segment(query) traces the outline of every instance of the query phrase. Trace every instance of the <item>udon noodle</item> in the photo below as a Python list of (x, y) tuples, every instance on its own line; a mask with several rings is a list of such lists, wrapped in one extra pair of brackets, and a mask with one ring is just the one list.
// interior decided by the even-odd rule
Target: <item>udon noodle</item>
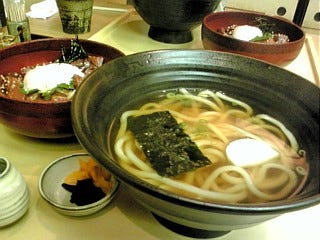
[[(308, 165), (305, 158), (305, 152), (299, 149), (298, 143), (292, 133), (281, 123), (268, 115), (262, 114), (254, 115), (252, 107), (245, 103), (221, 93), (207, 90), (200, 91), (196, 94), (192, 94), (185, 89), (179, 89), (178, 93), (168, 93), (165, 99), (157, 102), (150, 102), (145, 104), (138, 109), (126, 111), (121, 116), (119, 129), (114, 150), (120, 165), (130, 173), (160, 188), (185, 196), (209, 202), (242, 203), (255, 203), (279, 200), (292, 197), (300, 191), (306, 181), (308, 173)], [(127, 127), (127, 121), (130, 116), (138, 116), (168, 110), (199, 148), (204, 155), (209, 158), (212, 164), (174, 177), (162, 177), (153, 169), (132, 133)], [(242, 167), (231, 164), (226, 155), (225, 149), (231, 141), (243, 138), (250, 138), (265, 141), (281, 154), (277, 160), (267, 161), (261, 164), (247, 167)]]

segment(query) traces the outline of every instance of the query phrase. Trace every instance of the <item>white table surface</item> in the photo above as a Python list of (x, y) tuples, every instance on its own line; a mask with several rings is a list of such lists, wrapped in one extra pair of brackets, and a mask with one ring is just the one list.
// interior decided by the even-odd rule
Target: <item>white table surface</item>
[[(7, 227), (0, 229), (0, 240), (75, 240), (87, 239), (94, 240), (116, 239), (127, 240), (154, 240), (158, 239), (173, 240), (182, 240), (191, 239), (172, 232), (161, 225), (154, 219), (150, 212), (144, 209), (127, 194), (126, 190), (122, 187), (110, 205), (98, 213), (87, 217), (70, 217), (59, 214), (41, 198), (37, 188), (39, 177), (44, 168), (52, 161), (62, 156), (84, 151), (76, 141), (53, 141), (33, 139), (12, 133), (0, 125), (0, 155), (10, 160), (13, 165), (21, 172), (29, 187), (31, 196), (30, 207), (25, 216), (17, 222)], [(319, 240), (320, 204), (307, 209), (289, 213), (250, 228), (233, 231), (226, 235), (215, 239), (232, 240), (244, 239), (249, 240)], [(305, 44), (303, 50), (297, 59), (285, 68), (307, 79), (315, 84), (319, 84), (319, 75), (314, 66), (310, 66), (310, 46)], [(133, 52), (128, 46), (120, 45), (112, 39), (105, 38), (103, 34), (96, 34), (92, 38), (115, 46), (129, 54)], [(201, 48), (198, 38), (193, 44), (194, 48)], [(312, 56), (319, 60), (319, 51)], [(309, 35), (318, 41), (319, 35)], [(316, 52), (320, 48), (316, 46)]]

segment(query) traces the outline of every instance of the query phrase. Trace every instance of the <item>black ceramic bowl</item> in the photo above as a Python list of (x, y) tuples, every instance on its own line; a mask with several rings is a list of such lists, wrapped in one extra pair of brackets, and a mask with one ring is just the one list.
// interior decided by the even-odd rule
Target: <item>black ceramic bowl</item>
[[(107, 64), (88, 77), (78, 90), (72, 103), (72, 120), (75, 133), (80, 142), (89, 153), (107, 168), (128, 187), (132, 196), (155, 215), (159, 221), (173, 230), (197, 237), (218, 236), (234, 229), (249, 227), (288, 212), (308, 207), (320, 203), (319, 180), (320, 176), (319, 141), (319, 88), (301, 77), (273, 65), (253, 59), (227, 53), (201, 50), (170, 50), (139, 53), (116, 59)], [(288, 129), (295, 135), (302, 149), (306, 150), (311, 172), (303, 191), (291, 199), (262, 204), (228, 204), (208, 203), (180, 196), (160, 189), (145, 182), (130, 174), (119, 166), (115, 160), (112, 151), (118, 126), (119, 116), (126, 110), (131, 108), (148, 97), (155, 95), (164, 90), (183, 88), (202, 88), (223, 91), (228, 95), (244, 101), (251, 105), (256, 111), (270, 114), (285, 124)]]
[(132, 3), (138, 13), (150, 27), (148, 34), (152, 39), (162, 42), (169, 43), (184, 43), (193, 40), (191, 30), (198, 25), (200, 25), (204, 16), (216, 9), (221, 0), (145, 0), (133, 0)]

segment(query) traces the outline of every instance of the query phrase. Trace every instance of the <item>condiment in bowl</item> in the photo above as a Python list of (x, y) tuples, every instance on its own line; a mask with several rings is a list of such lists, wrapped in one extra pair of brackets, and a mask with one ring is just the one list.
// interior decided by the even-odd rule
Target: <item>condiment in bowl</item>
[[(102, 209), (109, 204), (117, 192), (119, 185), (118, 181), (94, 160), (87, 153), (81, 153), (77, 154), (74, 154), (57, 159), (44, 169), (39, 180), (39, 191), (43, 199), (47, 201), (51, 205), (61, 214), (75, 216), (84, 216), (92, 214)], [(106, 172), (108, 176), (107, 176), (103, 173)]]

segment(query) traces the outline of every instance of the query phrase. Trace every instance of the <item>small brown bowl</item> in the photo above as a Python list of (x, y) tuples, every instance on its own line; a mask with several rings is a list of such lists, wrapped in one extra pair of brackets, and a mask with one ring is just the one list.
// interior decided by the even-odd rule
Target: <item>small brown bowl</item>
[[(275, 17), (249, 12), (224, 11), (226, 12), (218, 12), (209, 14), (203, 19), (201, 32), (202, 42), (205, 49), (219, 51), (225, 51), (251, 57), (271, 63), (279, 65), (286, 65), (296, 58), (300, 52), (305, 40), (305, 35), (301, 28), (286, 19), (279, 17)], [(262, 18), (274, 26), (275, 33), (280, 33), (285, 34), (289, 37), (290, 41), (282, 44), (269, 44), (239, 40), (220, 33), (220, 29), (227, 29), (228, 26), (234, 25), (248, 25), (255, 26), (257, 25), (255, 21), (258, 18)]]
[[(59, 138), (70, 137), (74, 135), (71, 122), (71, 101), (56, 103), (51, 102), (45, 103), (31, 102), (14, 100), (0, 94), (0, 122), (9, 129), (20, 134), (32, 137), (41, 138)], [(20, 72), (21, 68), (28, 66), (32, 66), (46, 62), (52, 61), (61, 55), (61, 47), (70, 45), (71, 39), (64, 38), (62, 39), (45, 39), (37, 40), (16, 44), (0, 50), (0, 75), (13, 72)], [(96, 42), (87, 40), (78, 40), (88, 54), (102, 56), (105, 63), (113, 59), (124, 55), (122, 52), (110, 46)]]

